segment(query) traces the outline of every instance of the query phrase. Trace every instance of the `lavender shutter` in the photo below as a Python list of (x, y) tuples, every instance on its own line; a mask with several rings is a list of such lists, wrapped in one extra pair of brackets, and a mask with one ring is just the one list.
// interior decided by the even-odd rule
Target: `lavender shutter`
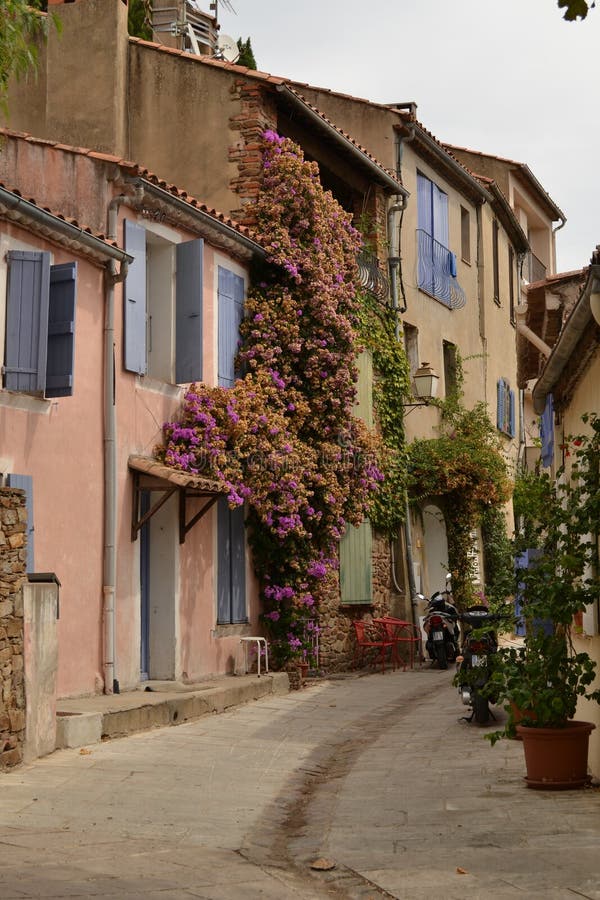
[(76, 262), (51, 266), (50, 275), (48, 326), (48, 350), (46, 372), (46, 397), (72, 396), (73, 390), (76, 285), (77, 267)]
[(146, 347), (146, 230), (133, 221), (124, 220), (124, 234), (125, 248), (134, 258), (128, 269), (124, 291), (124, 366), (126, 370), (146, 375), (147, 370)]
[(204, 240), (199, 239), (178, 244), (176, 248), (176, 382), (180, 384), (202, 380), (202, 361), (203, 263), (203, 254)]
[(515, 393), (512, 389), (508, 392), (509, 400), (509, 431), (510, 437), (515, 437)]
[(449, 240), (448, 211), (448, 198), (447, 194), (440, 190), (436, 185), (432, 183), (433, 230), (432, 234), (435, 240), (445, 248), (448, 248)]
[(217, 504), (218, 513), (217, 518), (217, 620), (218, 624), (229, 624), (231, 620), (231, 541), (229, 509), (226, 498), (220, 498)]
[(218, 381), (221, 386), (232, 386), (235, 380), (235, 358), (237, 353), (239, 340), (239, 329), (243, 317), (244, 299), (244, 279), (224, 267), (218, 266)]
[(497, 384), (497, 428), (502, 431), (504, 430), (504, 416), (505, 394), (505, 386), (504, 379), (500, 378)]
[(418, 228), (424, 230), (428, 235), (433, 235), (432, 198), (432, 182), (424, 176), (417, 174), (417, 197), (418, 219)]
[(32, 476), (31, 475), (7, 474), (7, 487), (16, 488), (23, 490), (26, 496), (27, 526), (27, 572), (34, 572), (34, 521), (33, 498), (33, 480)]
[(246, 558), (245, 549), (245, 526), (244, 522), (245, 516), (244, 507), (242, 506), (230, 511), (231, 545), (231, 622), (236, 623), (247, 622), (245, 567)]
[(245, 568), (245, 537), (244, 510), (243, 506), (230, 511), (226, 498), (221, 498), (218, 502), (218, 530), (217, 534), (218, 556), (217, 591), (217, 621), (221, 624), (247, 622)]
[(49, 288), (50, 276), (50, 253), (44, 252), (8, 251), (7, 257), (9, 264), (8, 277), (5, 350), (5, 387), (10, 390), (25, 392), (44, 391), (46, 373)]

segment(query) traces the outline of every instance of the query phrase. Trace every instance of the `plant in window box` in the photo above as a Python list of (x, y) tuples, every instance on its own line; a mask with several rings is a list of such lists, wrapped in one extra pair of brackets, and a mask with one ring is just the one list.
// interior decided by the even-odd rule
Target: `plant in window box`
[[(554, 482), (546, 475), (539, 477), (537, 483), (515, 493), (517, 499), (516, 512), (524, 516), (520, 537), (526, 542), (530, 564), (516, 569), (527, 632), (522, 647), (503, 648), (499, 655), (499, 665), (489, 684), (509, 713), (507, 727), (488, 736), (493, 744), (499, 737), (516, 735), (523, 739), (530, 787), (556, 789), (583, 786), (587, 781), (587, 744), (593, 724), (574, 720), (578, 703), (582, 698), (600, 703), (600, 688), (595, 687), (595, 662), (586, 652), (575, 652), (571, 637), (573, 625), (588, 605), (597, 599), (600, 586), (598, 571), (598, 524), (600, 520), (600, 421), (594, 413), (582, 417), (590, 432), (568, 440), (566, 465), (560, 469)], [(575, 746), (576, 759), (560, 767), (560, 760)], [(516, 539), (517, 559), (524, 559), (522, 540)], [(527, 501), (521, 507), (519, 497)]]

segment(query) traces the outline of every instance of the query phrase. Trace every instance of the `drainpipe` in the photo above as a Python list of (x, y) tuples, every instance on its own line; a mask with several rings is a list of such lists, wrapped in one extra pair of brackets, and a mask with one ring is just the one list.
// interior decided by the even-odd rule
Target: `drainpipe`
[[(114, 306), (115, 285), (125, 280), (129, 263), (122, 263), (119, 272), (115, 261), (111, 259), (105, 291), (104, 350), (104, 556), (103, 571), (103, 652), (104, 690), (105, 694), (120, 693), (120, 688), (116, 675), (115, 652), (115, 610), (117, 551), (117, 474), (115, 361), (114, 354), (115, 341)], [(108, 239), (116, 242), (118, 210), (121, 204), (127, 200), (125, 194), (112, 199), (108, 207)]]

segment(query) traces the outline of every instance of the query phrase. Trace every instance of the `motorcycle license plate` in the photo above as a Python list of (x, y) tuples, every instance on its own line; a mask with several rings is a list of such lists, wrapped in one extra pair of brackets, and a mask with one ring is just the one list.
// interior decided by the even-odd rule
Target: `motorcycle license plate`
[(471, 658), (471, 662), (472, 666), (479, 666), (484, 665), (484, 657), (483, 657), (473, 654)]
[(435, 641), (439, 641), (443, 640), (443, 632), (441, 631), (434, 631), (433, 634), (433, 640)]

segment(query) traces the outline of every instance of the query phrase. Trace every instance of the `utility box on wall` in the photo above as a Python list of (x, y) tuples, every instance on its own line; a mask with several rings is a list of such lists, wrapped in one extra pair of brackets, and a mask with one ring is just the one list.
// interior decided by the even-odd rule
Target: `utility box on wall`
[(29, 761), (53, 752), (56, 748), (56, 691), (58, 660), (57, 622), (59, 614), (59, 592), (60, 582), (54, 573), (28, 573), (28, 580), (23, 587), (24, 611), (24, 665), (26, 708), (26, 720), (24, 760)]

